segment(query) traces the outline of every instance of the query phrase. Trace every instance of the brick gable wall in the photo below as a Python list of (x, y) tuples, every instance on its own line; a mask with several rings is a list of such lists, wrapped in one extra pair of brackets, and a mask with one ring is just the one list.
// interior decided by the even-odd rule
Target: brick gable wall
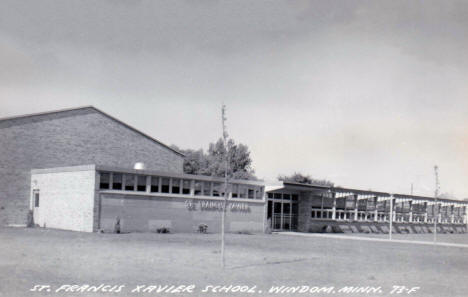
[(91, 164), (96, 164), (132, 168), (135, 162), (144, 162), (149, 170), (158, 170), (179, 173), (183, 173), (183, 157), (165, 147), (99, 112), (92, 108), (86, 108), (57, 113), (0, 121), (0, 224), (24, 224), (29, 206), (30, 186), (30, 169), (34, 169)]

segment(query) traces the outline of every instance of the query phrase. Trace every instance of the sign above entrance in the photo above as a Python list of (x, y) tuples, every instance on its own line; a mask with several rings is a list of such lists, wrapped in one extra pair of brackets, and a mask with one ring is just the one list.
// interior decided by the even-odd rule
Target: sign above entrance
[[(222, 211), (224, 203), (223, 201), (201, 200), (199, 200), (197, 204), (197, 202), (192, 200), (186, 200), (185, 203), (188, 210), (198, 210), (196, 209), (205, 210), (215, 210)], [(234, 202), (228, 201), (227, 204), (227, 209), (229, 209), (232, 211), (243, 211), (248, 212), (250, 209), (248, 204), (247, 203), (239, 202)]]

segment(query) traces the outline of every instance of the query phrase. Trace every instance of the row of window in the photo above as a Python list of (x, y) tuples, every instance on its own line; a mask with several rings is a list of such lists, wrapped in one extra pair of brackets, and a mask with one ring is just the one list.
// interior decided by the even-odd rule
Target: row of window
[[(400, 209), (395, 207), (394, 210), (395, 213), (403, 213), (407, 215), (411, 212), (415, 215), (418, 214), (423, 214), (433, 215), (434, 207), (428, 207), (424, 209), (410, 209), (412, 210)], [(442, 209), (436, 210), (436, 213), (447, 216), (454, 215), (458, 215), (460, 216), (465, 214), (465, 207), (455, 207), (451, 209)], [(326, 211), (332, 211), (332, 207), (325, 207), (321, 208), (319, 207), (313, 206), (311, 208)], [(336, 211), (344, 211), (353, 213), (356, 209), (352, 209), (338, 208), (337, 206)], [(383, 212), (390, 213), (390, 209), (389, 207), (385, 209), (377, 209), (378, 212)], [(358, 209), (356, 210), (360, 211), (375, 212), (376, 209)]]
[[(224, 190), (224, 184), (220, 182), (203, 181), (190, 179), (184, 179), (172, 177), (151, 176), (119, 173), (100, 172), (100, 189), (119, 190), (145, 192), (157, 193), (180, 194), (186, 195), (205, 196), (223, 197), (225, 195)], [(229, 184), (229, 189), (232, 194), (232, 198), (257, 199), (263, 199), (263, 187), (250, 185), (238, 184)]]
[[(381, 211), (390, 211), (390, 200), (380, 201), (376, 202), (371, 200), (358, 200), (357, 206), (353, 201), (346, 201), (338, 199), (336, 201), (336, 208), (339, 209), (353, 210), (356, 208), (360, 211), (372, 211), (376, 210)], [(417, 203), (410, 204), (407, 200), (402, 202), (394, 202), (393, 205), (395, 211), (399, 212), (403, 212), (410, 213), (408, 212), (418, 213), (433, 212), (434, 206), (426, 203), (421, 204)], [(438, 212), (447, 213), (465, 213), (465, 206), (440, 206), (436, 207)], [(312, 207), (319, 208), (333, 208), (333, 203), (332, 199), (320, 200), (314, 199), (316, 200), (312, 200)]]
[[(389, 217), (389, 213), (383, 213), (381, 212), (377, 213), (377, 218), (375, 212), (365, 212), (359, 211), (356, 218), (354, 211), (337, 210), (335, 213), (335, 220), (354, 220), (355, 218), (359, 221), (388, 221)], [(394, 213), (394, 221), (399, 222), (433, 222), (433, 218), (429, 216), (425, 217), (424, 215), (413, 215), (412, 218), (407, 214), (400, 214)], [(333, 219), (333, 211), (329, 210), (311, 209), (311, 219)], [(438, 221), (441, 223), (464, 223), (464, 216), (454, 216), (453, 217), (439, 216)]]
[(271, 199), (277, 199), (288, 200), (297, 201), (298, 199), (298, 194), (279, 193), (278, 193), (268, 193), (268, 198)]

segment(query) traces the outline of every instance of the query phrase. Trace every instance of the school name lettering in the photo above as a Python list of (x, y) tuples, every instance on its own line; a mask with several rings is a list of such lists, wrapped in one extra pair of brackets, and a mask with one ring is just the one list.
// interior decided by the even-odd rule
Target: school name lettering
[(271, 295), (305, 295), (316, 294), (321, 296), (325, 295), (329, 295), (333, 296), (338, 295), (367, 296), (371, 295), (374, 296), (384, 294), (407, 296), (419, 292), (420, 287), (411, 287), (400, 285), (394, 285), (389, 288), (384, 288), (380, 286), (346, 286), (342, 287), (326, 286), (311, 286), (307, 285), (293, 286), (272, 286), (268, 288), (261, 289), (255, 285), (232, 284), (228, 285), (217, 285), (213, 284), (202, 286), (197, 286), (194, 284), (173, 284), (143, 285), (103, 284), (96, 285), (82, 284), (66, 284), (55, 287), (48, 285), (35, 285), (28, 291), (33, 292), (62, 293), (131, 293), (131, 295), (144, 294), (178, 294), (182, 293), (187, 294), (214, 293), (221, 294), (244, 293), (242, 294), (257, 293)]
[[(224, 206), (224, 202), (222, 201), (202, 200), (198, 201), (186, 200), (185, 202), (187, 209), (192, 210), (198, 210), (196, 209), (205, 210), (217, 210), (221, 211), (222, 210)], [(229, 209), (232, 211), (247, 211), (249, 210), (249, 206), (247, 203), (239, 202), (227, 202), (227, 209)]]

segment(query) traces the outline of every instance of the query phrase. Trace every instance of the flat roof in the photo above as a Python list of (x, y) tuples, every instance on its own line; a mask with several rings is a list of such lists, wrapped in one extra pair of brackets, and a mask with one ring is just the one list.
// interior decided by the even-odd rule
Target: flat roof
[(330, 187), (326, 186), (312, 184), (308, 184), (293, 182), (284, 181), (283, 183), (283, 187), (288, 189), (300, 191), (327, 191), (331, 188)]
[[(272, 187), (272, 191), (284, 189), (288, 190), (307, 191), (321, 191), (325, 192), (328, 191), (338, 193), (346, 193), (362, 195), (373, 195), (381, 197), (390, 197), (392, 194), (387, 192), (376, 191), (368, 190), (363, 190), (350, 188), (338, 187), (333, 187), (321, 185), (313, 184), (306, 184), (294, 182), (283, 182), (282, 187), (278, 186)], [(405, 198), (415, 200), (431, 200), (435, 201), (435, 197), (422, 196), (406, 194), (393, 194), (393, 197), (396, 198)], [(437, 201), (442, 202), (455, 202), (463, 204), (468, 204), (468, 201), (454, 199), (442, 198), (437, 198)]]
[[(54, 173), (63, 172), (86, 171), (92, 171), (92, 170), (104, 172), (109, 172), (124, 173), (140, 175), (149, 175), (167, 177), (173, 177), (183, 179), (194, 179), (203, 181), (207, 181), (224, 182), (224, 178), (222, 177), (199, 175), (187, 174), (153, 170), (139, 170), (135, 169), (104, 165), (90, 164), (88, 165), (72, 166), (64, 167), (60, 167), (40, 169), (32, 169), (30, 174), (37, 174)], [(245, 180), (233, 179), (229, 179), (229, 183), (235, 183), (258, 186), (265, 186), (264, 181)]]

